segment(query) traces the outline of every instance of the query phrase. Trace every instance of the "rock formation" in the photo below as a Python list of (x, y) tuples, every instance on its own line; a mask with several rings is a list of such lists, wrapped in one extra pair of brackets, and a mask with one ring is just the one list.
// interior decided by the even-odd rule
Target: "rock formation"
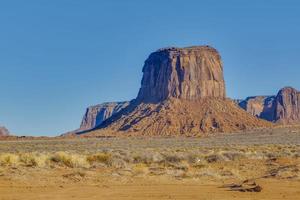
[(254, 97), (249, 97), (244, 100), (239, 102), (239, 106), (252, 115), (257, 117), (263, 119), (270, 121), (273, 121), (275, 116), (275, 96), (252, 96)]
[(8, 136), (9, 134), (9, 133), (8, 129), (2, 126), (0, 128), (0, 136)]
[(178, 48), (169, 48), (161, 49), (156, 52), (152, 53), (146, 61), (143, 70), (143, 77), (140, 90), (137, 99), (138, 101), (147, 103), (151, 102), (155, 103), (160, 102), (172, 97), (180, 99), (193, 100), (205, 97), (212, 97), (225, 98), (225, 84), (223, 74), (223, 69), (220, 56), (215, 49), (207, 46), (199, 46), (201, 47)]
[(291, 87), (285, 87), (279, 91), (276, 97), (275, 106), (275, 120), (276, 122), (280, 122), (285, 124), (296, 123), (300, 123), (300, 92), (295, 89)]
[(88, 135), (92, 135), (112, 133), (123, 133), (143, 135), (196, 135), (201, 133), (230, 132), (259, 127), (270, 127), (271, 123), (259, 119), (250, 115), (236, 105), (233, 101), (226, 99), (225, 86), (223, 75), (223, 68), (220, 56), (215, 48), (207, 46), (196, 46), (198, 47), (178, 48), (169, 48), (161, 49), (151, 54), (145, 62), (143, 70), (143, 77), (140, 90), (136, 99), (131, 102), (128, 106), (105, 121)]
[(124, 101), (126, 102), (109, 102), (100, 104), (93, 106), (88, 107), (84, 115), (79, 129), (62, 134), (62, 136), (71, 136), (75, 134), (80, 134), (85, 132), (91, 130), (100, 125), (106, 120), (129, 105), (129, 102)]
[(278, 123), (289, 124), (300, 123), (300, 92), (295, 89), (291, 87), (286, 87), (281, 89), (276, 96), (259, 96), (249, 97), (239, 103), (239, 106), (245, 110), (249, 113), (255, 116), (269, 121)]
[(118, 112), (127, 106), (128, 106), (129, 102), (110, 102), (106, 103), (100, 104), (97, 105), (88, 107), (81, 123), (80, 130), (83, 131), (92, 129), (102, 124), (102, 122), (109, 118), (114, 114)]

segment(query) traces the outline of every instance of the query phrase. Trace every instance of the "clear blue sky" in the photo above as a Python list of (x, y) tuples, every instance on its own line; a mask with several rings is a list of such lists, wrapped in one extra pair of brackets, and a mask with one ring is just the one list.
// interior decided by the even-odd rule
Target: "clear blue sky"
[(161, 0), (118, 0), (10, 0), (0, 2), (0, 93), (0, 124), (7, 126), (12, 132), (21, 135), (56, 135), (77, 128), (87, 106), (108, 101), (120, 101), (135, 98), (140, 85), (143, 62), (151, 52), (159, 48), (169, 46), (183, 46), (210, 44), (219, 50), (223, 59), (228, 97), (241, 98), (252, 95), (274, 94), (283, 86), (290, 85), (300, 89), (300, 5), (299, 1), (228, 0), (224, 1), (178, 0), (167, 1)]

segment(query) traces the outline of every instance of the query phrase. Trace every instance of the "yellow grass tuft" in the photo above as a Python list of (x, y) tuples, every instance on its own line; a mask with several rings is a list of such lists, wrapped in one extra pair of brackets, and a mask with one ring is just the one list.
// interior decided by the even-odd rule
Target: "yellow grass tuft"
[(106, 165), (110, 166), (112, 162), (112, 158), (111, 154), (105, 153), (98, 153), (96, 154), (95, 154), (87, 156), (87, 160), (90, 164), (97, 163), (102, 163)]
[(17, 166), (19, 161), (19, 157), (17, 155), (9, 153), (4, 153), (6, 154), (1, 154), (0, 157), (0, 164), (3, 166)]
[(90, 166), (89, 163), (88, 163), (85, 155), (71, 154), (64, 152), (58, 152), (53, 155), (52, 155), (50, 159), (52, 162), (60, 164), (67, 167), (76, 168), (87, 168)]

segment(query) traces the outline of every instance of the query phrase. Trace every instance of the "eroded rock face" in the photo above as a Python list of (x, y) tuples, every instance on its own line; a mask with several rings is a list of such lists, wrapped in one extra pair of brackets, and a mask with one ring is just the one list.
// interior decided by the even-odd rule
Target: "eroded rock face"
[(279, 91), (276, 97), (275, 112), (275, 121), (281, 122), (284, 123), (300, 123), (300, 92), (295, 89), (291, 87), (285, 87)]
[(98, 126), (104, 121), (127, 106), (128, 106), (129, 102), (108, 102), (110, 103), (105, 103), (93, 106), (88, 107), (81, 123), (80, 129), (79, 130), (83, 131), (92, 129)]
[(214, 48), (206, 46), (197, 46), (199, 47), (177, 48), (169, 48), (161, 49), (151, 54), (145, 62), (143, 69), (143, 77), (138, 97), (125, 108), (108, 119), (95, 129), (87, 134), (92, 136), (99, 135), (105, 135), (123, 133), (127, 135), (146, 135), (150, 136), (159, 135), (192, 135), (223, 132), (234, 132), (242, 130), (260, 127), (272, 127), (271, 123), (254, 117), (246, 112), (236, 105), (233, 101), (226, 99), (223, 69), (220, 56)]
[(161, 49), (151, 54), (145, 62), (143, 69), (143, 77), (140, 90), (137, 99), (140, 102), (147, 102), (145, 103), (154, 102), (161, 102), (169, 98), (175, 98), (189, 100), (194, 100), (206, 97), (226, 98), (225, 89), (225, 84), (223, 74), (223, 69), (220, 56), (214, 48), (207, 46), (196, 46), (198, 47), (178, 48), (169, 48)]
[(255, 96), (253, 97), (249, 97), (244, 100), (240, 102), (239, 101), (239, 106), (243, 108), (245, 110), (252, 115), (257, 117), (263, 119), (270, 121), (274, 121), (275, 113), (275, 96)]
[(276, 96), (256, 96), (247, 98), (243, 101), (239, 102), (239, 106), (245, 110), (249, 113), (259, 118), (267, 120), (273, 122), (287, 124), (300, 123), (300, 92), (295, 89), (291, 87), (286, 87), (281, 89)]
[(8, 136), (9, 134), (9, 133), (8, 129), (2, 126), (1, 128), (0, 126), (0, 136)]

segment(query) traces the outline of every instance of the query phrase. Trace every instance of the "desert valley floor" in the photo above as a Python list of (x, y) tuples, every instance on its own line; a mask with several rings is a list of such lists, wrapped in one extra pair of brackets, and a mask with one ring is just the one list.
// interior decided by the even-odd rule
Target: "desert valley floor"
[(84, 199), (88, 200), (99, 199), (161, 199), (197, 199), (201, 200), (222, 199), (300, 199), (300, 127), (284, 127), (286, 128), (264, 129), (244, 133), (226, 134), (196, 138), (181, 137), (171, 138), (145, 138), (141, 137), (119, 138), (66, 138), (38, 139), (10, 138), (0, 141), (0, 200), (6, 200), (65, 199)]

